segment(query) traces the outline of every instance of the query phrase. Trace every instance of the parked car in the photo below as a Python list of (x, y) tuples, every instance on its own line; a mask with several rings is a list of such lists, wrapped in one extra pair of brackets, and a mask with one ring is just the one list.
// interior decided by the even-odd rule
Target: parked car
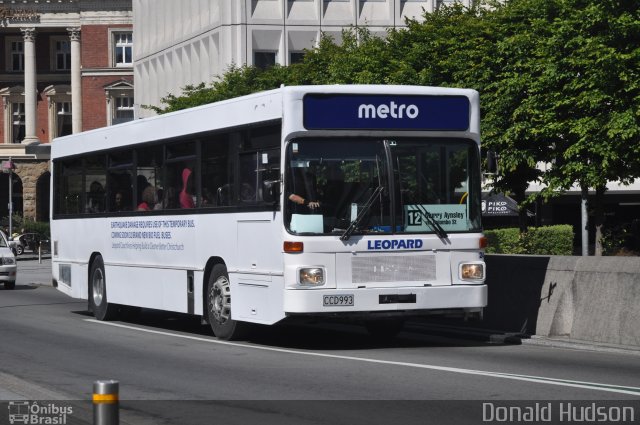
[(9, 241), (2, 231), (0, 231), (0, 282), (4, 283), (5, 289), (15, 289), (15, 284), (17, 272), (17, 265), (15, 256), (9, 245)]
[(49, 243), (48, 239), (40, 234), (36, 233), (26, 233), (19, 235), (13, 239), (17, 242), (16, 251), (16, 255), (21, 255), (26, 250), (34, 252), (37, 252), (41, 244), (42, 246), (42, 251), (49, 251), (48, 243)]
[[(0, 230), (0, 231), (4, 236), (5, 240), (7, 240), (9, 248), (10, 248), (15, 256), (19, 255), (18, 252), (19, 251), (18, 246), (20, 245), (18, 240), (13, 238), (10, 238), (4, 231)], [(21, 250), (20, 255), (22, 252)]]

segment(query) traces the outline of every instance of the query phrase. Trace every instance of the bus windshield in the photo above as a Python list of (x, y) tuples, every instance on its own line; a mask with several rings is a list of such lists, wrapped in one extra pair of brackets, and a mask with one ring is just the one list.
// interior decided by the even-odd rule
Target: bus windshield
[(449, 233), (480, 232), (480, 200), (479, 163), (476, 143), (469, 140), (450, 140), (403, 138), (384, 140), (350, 138), (346, 139), (297, 139), (288, 143), (285, 172), (285, 222), (289, 233), (305, 235), (338, 235), (347, 240), (351, 235), (376, 234), (433, 233), (444, 239)]

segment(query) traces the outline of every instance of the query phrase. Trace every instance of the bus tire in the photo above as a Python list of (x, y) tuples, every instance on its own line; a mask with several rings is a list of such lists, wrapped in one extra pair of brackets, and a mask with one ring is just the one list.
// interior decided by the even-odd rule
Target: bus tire
[(97, 320), (104, 321), (113, 319), (116, 315), (119, 306), (107, 302), (106, 277), (103, 260), (101, 256), (97, 256), (92, 263), (89, 276), (89, 302), (90, 308)]
[(210, 325), (215, 336), (220, 339), (225, 340), (235, 340), (243, 338), (247, 333), (249, 325), (243, 322), (239, 322), (231, 319), (231, 303), (230, 282), (225, 264), (216, 264), (209, 275), (207, 286), (206, 297), (207, 312)]
[(4, 288), (7, 290), (14, 290), (15, 288), (15, 281), (8, 281), (4, 283)]
[(378, 320), (371, 320), (366, 322), (365, 326), (370, 335), (377, 339), (377, 340), (386, 341), (394, 339), (403, 328), (405, 323), (403, 319), (382, 319)]

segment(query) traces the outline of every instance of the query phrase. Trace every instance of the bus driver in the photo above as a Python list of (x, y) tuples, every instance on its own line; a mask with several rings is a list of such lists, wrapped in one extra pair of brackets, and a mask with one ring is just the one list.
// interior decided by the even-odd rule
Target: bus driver
[[(315, 175), (310, 171), (299, 168), (294, 168), (294, 175), (292, 191), (288, 198), (289, 200), (298, 205), (305, 206), (312, 211), (320, 207), (320, 203), (318, 200), (317, 193), (315, 189)], [(306, 197), (296, 194), (295, 192), (304, 193)]]

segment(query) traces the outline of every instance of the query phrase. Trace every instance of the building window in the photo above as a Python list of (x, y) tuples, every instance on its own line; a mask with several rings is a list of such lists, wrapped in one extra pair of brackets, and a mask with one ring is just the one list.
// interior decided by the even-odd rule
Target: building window
[(461, 3), (461, 0), (435, 0), (435, 9), (438, 10), (441, 6), (445, 5), (446, 6), (454, 5), (452, 4), (459, 2)]
[(56, 120), (57, 124), (56, 129), (56, 137), (58, 137), (72, 134), (72, 119), (71, 102), (56, 102)]
[(254, 67), (262, 69), (266, 69), (275, 65), (276, 61), (276, 51), (255, 51), (254, 54)]
[(124, 32), (120, 33), (114, 33), (114, 63), (116, 67), (131, 67), (132, 65), (133, 34), (130, 32)]
[(104, 87), (106, 98), (106, 110), (107, 116), (106, 125), (112, 125), (119, 124), (133, 120), (135, 117), (134, 91), (132, 82), (127, 80), (118, 80)]
[(292, 52), (294, 51), (290, 52), (290, 64), (293, 64), (302, 62), (305, 54), (304, 52)]
[(24, 41), (10, 41), (10, 71), (24, 71)]
[(133, 97), (116, 97), (114, 100), (114, 108), (112, 124), (114, 125), (134, 120), (134, 101)]
[(14, 102), (16, 103), (12, 103), (12, 143), (21, 143), (25, 136), (25, 128), (24, 103)]
[(55, 40), (55, 70), (61, 71), (62, 70), (71, 70), (71, 45), (70, 41), (64, 40)]

